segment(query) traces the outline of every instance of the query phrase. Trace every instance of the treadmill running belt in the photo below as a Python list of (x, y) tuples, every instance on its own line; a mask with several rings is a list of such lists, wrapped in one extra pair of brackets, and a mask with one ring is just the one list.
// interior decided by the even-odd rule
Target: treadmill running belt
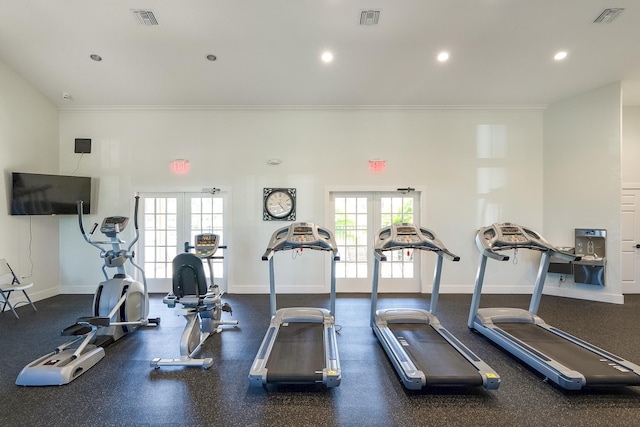
[(478, 386), (483, 384), (482, 377), (476, 368), (468, 361), (436, 331), (428, 324), (407, 324), (388, 324), (389, 328), (412, 360), (416, 367), (424, 373), (426, 377), (427, 386), (440, 385), (461, 385)]
[(613, 364), (594, 353), (567, 340), (545, 329), (534, 324), (524, 323), (499, 323), (498, 327), (509, 334), (524, 342), (536, 350), (564, 365), (569, 368), (579, 372), (585, 377), (587, 386), (592, 385), (640, 385), (640, 376), (619, 366)]
[(266, 365), (267, 371), (267, 383), (303, 383), (322, 382), (322, 372), (325, 362), (325, 356), (323, 338), (324, 327), (323, 323), (291, 322), (280, 326)]

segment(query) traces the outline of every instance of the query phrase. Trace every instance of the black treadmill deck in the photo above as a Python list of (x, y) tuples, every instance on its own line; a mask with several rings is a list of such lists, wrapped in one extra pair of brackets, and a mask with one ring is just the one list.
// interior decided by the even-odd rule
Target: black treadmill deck
[(587, 386), (608, 385), (640, 385), (640, 376), (574, 343), (539, 326), (529, 323), (500, 323), (496, 325), (505, 332), (523, 342), (539, 352), (571, 369), (579, 372), (585, 377)]
[(322, 372), (325, 366), (324, 335), (324, 325), (320, 323), (300, 322), (291, 322), (280, 325), (278, 332), (266, 365), (268, 383), (309, 383), (322, 382), (323, 378)]
[(467, 360), (436, 331), (430, 325), (422, 323), (410, 323), (396, 324), (390, 323), (388, 327), (417, 368), (425, 374), (427, 386), (442, 386), (446, 385), (459, 386), (481, 386), (483, 382), (482, 376), (474, 366)]

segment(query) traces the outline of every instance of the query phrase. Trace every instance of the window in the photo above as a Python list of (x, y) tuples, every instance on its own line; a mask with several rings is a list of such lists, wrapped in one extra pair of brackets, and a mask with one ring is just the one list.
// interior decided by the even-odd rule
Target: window
[[(221, 245), (224, 245), (224, 197), (217, 195), (208, 195), (184, 193), (142, 193), (141, 197), (144, 222), (144, 226), (141, 232), (142, 256), (141, 264), (144, 269), (150, 292), (167, 292), (171, 289), (172, 267), (172, 261), (175, 256), (185, 250), (185, 241), (192, 245), (195, 239), (195, 235), (202, 233), (214, 233), (221, 236)], [(217, 284), (226, 286), (225, 264), (224, 259), (213, 259), (214, 278)], [(205, 267), (205, 274), (209, 277), (209, 270)], [(216, 255), (224, 255), (223, 252)]]

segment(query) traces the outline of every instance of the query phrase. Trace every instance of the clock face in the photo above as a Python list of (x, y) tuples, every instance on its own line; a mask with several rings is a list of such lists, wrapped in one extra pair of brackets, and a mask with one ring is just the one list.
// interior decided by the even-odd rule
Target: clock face
[(295, 189), (265, 189), (264, 202), (264, 211), (263, 220), (295, 220)]

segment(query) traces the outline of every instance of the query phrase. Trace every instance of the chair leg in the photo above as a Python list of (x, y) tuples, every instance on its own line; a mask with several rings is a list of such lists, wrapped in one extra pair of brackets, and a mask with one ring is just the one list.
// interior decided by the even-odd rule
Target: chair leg
[(25, 290), (21, 291), (23, 292), (28, 302), (32, 307), (35, 310), (33, 311), (37, 311), (37, 309)]
[(15, 317), (19, 319), (19, 317), (13, 306), (9, 301), (9, 296), (10, 298), (11, 291), (7, 292), (3, 292), (2, 295), (4, 302), (2, 312), (4, 312), (7, 305), (8, 305), (11, 310), (15, 316)]

